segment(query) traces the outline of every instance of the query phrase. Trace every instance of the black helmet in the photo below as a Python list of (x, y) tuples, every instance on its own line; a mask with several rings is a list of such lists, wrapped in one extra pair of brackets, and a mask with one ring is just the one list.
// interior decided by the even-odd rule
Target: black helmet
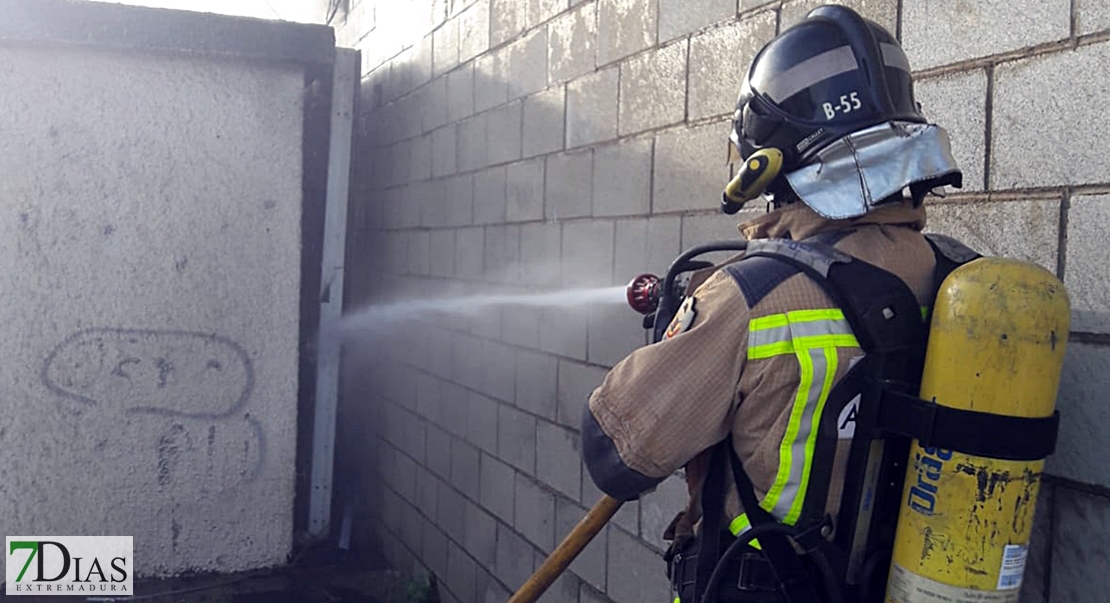
[(915, 102), (909, 63), (897, 40), (881, 26), (842, 6), (822, 6), (810, 12), (804, 20), (773, 39), (755, 57), (742, 85), (734, 116), (731, 140), (745, 161), (760, 149), (776, 149), (782, 152), (781, 173), (787, 173), (807, 163), (820, 150), (849, 134), (881, 123), (893, 121), (926, 123)]

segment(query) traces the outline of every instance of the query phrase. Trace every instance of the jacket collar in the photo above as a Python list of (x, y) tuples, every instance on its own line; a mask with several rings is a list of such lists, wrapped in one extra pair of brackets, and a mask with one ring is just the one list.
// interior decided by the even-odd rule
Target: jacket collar
[(779, 208), (739, 225), (740, 234), (747, 240), (771, 238), (779, 238), (801, 240), (823, 232), (850, 228), (863, 225), (899, 225), (921, 231), (927, 222), (924, 206), (915, 207), (910, 199), (905, 199), (899, 202), (884, 204), (857, 218), (838, 220), (834, 220), (823, 217), (802, 203), (795, 203)]

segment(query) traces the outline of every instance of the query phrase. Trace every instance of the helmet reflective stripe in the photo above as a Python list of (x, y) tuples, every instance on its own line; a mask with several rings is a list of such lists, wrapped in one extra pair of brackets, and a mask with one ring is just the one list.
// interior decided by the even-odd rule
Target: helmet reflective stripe
[(800, 378), (787, 428), (779, 448), (779, 464), (775, 480), (760, 506), (784, 523), (792, 526), (800, 516), (807, 489), (813, 454), (822, 414), (836, 375), (838, 366), (837, 348), (859, 348), (841, 309), (817, 309), (791, 312), (752, 319), (749, 324), (748, 358), (752, 360), (782, 355), (795, 355), (799, 364)]
[[(769, 89), (760, 91), (776, 102), (781, 102), (802, 91), (807, 89), (824, 80), (857, 69), (858, 64), (850, 46), (846, 45), (825, 52), (805, 60), (790, 68), (771, 80)], [(909, 73), (910, 69), (909, 62), (903, 51), (895, 45), (884, 43), (880, 45), (884, 64), (888, 67), (897, 68)]]

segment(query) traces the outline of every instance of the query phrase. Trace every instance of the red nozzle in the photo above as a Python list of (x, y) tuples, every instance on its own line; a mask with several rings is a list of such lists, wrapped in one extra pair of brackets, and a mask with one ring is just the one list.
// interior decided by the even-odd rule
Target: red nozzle
[(634, 278), (627, 286), (626, 295), (629, 304), (636, 312), (646, 315), (655, 311), (658, 305), (660, 293), (660, 278), (651, 274), (643, 274)]

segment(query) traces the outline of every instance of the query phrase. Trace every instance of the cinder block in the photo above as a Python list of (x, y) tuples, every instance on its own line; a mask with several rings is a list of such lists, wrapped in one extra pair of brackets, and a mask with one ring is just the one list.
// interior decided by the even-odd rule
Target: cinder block
[[(606, 560), (608, 533), (608, 527), (602, 529), (570, 565), (570, 571), (584, 580), (596, 589), (604, 590), (606, 582)], [(556, 538), (561, 539), (571, 532), (587, 513), (586, 509), (577, 503), (558, 498), (556, 502)]]
[(593, 71), (596, 65), (597, 41), (597, 4), (592, 2), (567, 13), (552, 21), (548, 28), (549, 45), (548, 56), (548, 71), (549, 83), (555, 84), (564, 82)]
[(446, 76), (440, 76), (414, 94), (421, 99), (420, 104), (422, 108), (421, 132), (429, 132), (448, 123), (448, 99), (447, 80)]
[(592, 191), (592, 216), (644, 215), (650, 211), (651, 199), (651, 177), (653, 141), (650, 137), (624, 141), (594, 149)]
[[(432, 332), (429, 337), (429, 361), (427, 365), (428, 369), (441, 378), (449, 378), (451, 371), (452, 355), (451, 336), (450, 332), (443, 330), (437, 330)], [(439, 402), (437, 398), (436, 405), (437, 410)]]
[[(502, 281), (511, 276), (516, 276), (511, 272), (518, 269), (513, 260), (518, 254), (519, 239), (515, 229), (511, 234), (506, 226), (490, 226), (486, 228), (485, 243), (484, 278), (488, 281)], [(510, 234), (517, 235), (510, 238)]]
[(554, 538), (555, 496), (523, 474), (517, 473), (515, 483), (515, 497), (514, 526), (521, 534), (544, 552), (550, 552), (554, 547)]
[(528, 6), (527, 2), (516, 0), (491, 0), (490, 12), (492, 17), (490, 38), (492, 46), (496, 46), (515, 37), (525, 30)]
[(488, 340), (483, 342), (481, 351), (482, 365), (482, 390), (492, 397), (505, 402), (512, 403), (515, 393), (515, 349), (504, 344)]
[(685, 116), (687, 62), (687, 41), (680, 42), (637, 56), (621, 65), (619, 132), (621, 136), (682, 122)]
[(530, 543), (511, 529), (502, 524), (498, 524), (497, 561), (495, 567), (495, 575), (511, 589), (516, 590), (531, 576), (534, 566), (534, 548)]
[(691, 38), (690, 47), (688, 98), (688, 119), (692, 120), (719, 115), (732, 115), (741, 84), (750, 63), (759, 49), (775, 35), (776, 13), (768, 11), (748, 16), (736, 23), (714, 29)]
[(549, 220), (557, 220), (591, 215), (592, 151), (585, 151), (548, 156), (546, 167), (546, 186), (544, 210), (544, 217)]
[(524, 100), (523, 113), (523, 140), (522, 149), (524, 158), (555, 152), (563, 148), (565, 133), (565, 93), (563, 87), (556, 87), (528, 97)]
[(1001, 0), (983, 0), (973, 3), (967, 3), (956, 0), (945, 0), (936, 2), (907, 2), (903, 8), (903, 44), (913, 69), (918, 70), (1068, 38), (1070, 34), (1071, 0), (1053, 0), (1023, 4), (1018, 11), (1012, 3)]
[(663, 274), (680, 252), (681, 217), (653, 217), (645, 219), (629, 219), (616, 221), (615, 237), (614, 279), (618, 282), (626, 282), (643, 273)]
[[(622, 528), (629, 533), (639, 533), (639, 509), (641, 504), (639, 500), (625, 503), (613, 518), (611, 524)], [(583, 471), (583, 493), (580, 503), (591, 508), (603, 495), (590, 476), (588, 471), (584, 466)], [(614, 550), (610, 548), (610, 554)]]
[(528, 306), (509, 306), (502, 309), (502, 340), (513, 345), (529, 348), (538, 349), (539, 345), (539, 339), (540, 311), (536, 308)]
[(1042, 481), (1036, 503), (1031, 534), (1027, 552), (1025, 571), (1021, 585), (1019, 603), (1043, 603), (1048, 600), (1047, 579), (1051, 569), (1052, 521), (1054, 506), (1054, 492), (1056, 488), (1053, 484)]
[(501, 405), (498, 409), (498, 457), (528, 474), (534, 474), (536, 455), (536, 419), (532, 416), (506, 405)]
[(611, 303), (599, 303), (589, 307), (588, 342), (587, 360), (592, 363), (611, 367), (623, 359), (630, 353), (646, 344), (646, 330), (642, 327), (643, 316), (631, 310), (626, 303), (623, 290), (616, 288)]
[(1060, 199), (1047, 200), (977, 203), (934, 203), (927, 205), (928, 219), (927, 231), (943, 233), (956, 238), (984, 255), (1002, 256), (1034, 262), (1052, 272), (1056, 272), (1059, 235)]
[(403, 506), (402, 523), (400, 527), (400, 535), (402, 542), (414, 552), (420, 551), (422, 544), (422, 531), (424, 519), (415, 507), (407, 504)]
[(658, 33), (660, 43), (694, 32), (702, 28), (735, 16), (737, 8), (736, 0), (663, 0), (659, 0)]
[(431, 572), (438, 576), (445, 576), (447, 572), (448, 540), (445, 534), (433, 523), (427, 522), (422, 529), (422, 539), (421, 558)]
[(479, 0), (458, 15), (459, 41), (458, 60), (463, 63), (487, 50), (490, 46), (490, 0)]
[(516, 390), (515, 403), (518, 407), (531, 413), (552, 420), (556, 419), (556, 398), (558, 374), (558, 363), (556, 358), (552, 356), (518, 349), (516, 356)]
[(507, 102), (509, 95), (510, 68), (509, 63), (509, 47), (506, 46), (496, 51), (480, 56), (475, 62), (474, 89), (474, 111), (481, 112), (493, 108)]
[(1110, 349), (1072, 341), (1068, 343), (1057, 402), (1061, 417), (1058, 441), (1055, 453), (1046, 460), (1046, 471), (1082, 482), (1110, 486), (1110, 467), (1103, 458), (1102, 445), (1110, 435), (1110, 406), (1101, 402), (1105, 386), (1105, 375), (1110, 374)]
[(468, 410), (466, 438), (468, 442), (491, 454), (497, 454), (497, 413), (498, 403), (494, 400), (470, 391), (468, 398)]
[(526, 224), (521, 226), (521, 278), (524, 283), (539, 285), (548, 285), (559, 281), (562, 233), (562, 223), (546, 223)]
[(426, 446), (425, 438), (426, 434), (425, 421), (409, 411), (404, 411), (402, 426), (403, 429), (400, 447), (403, 452), (414, 459), (418, 464), (422, 464), (426, 462), (425, 456)]
[(464, 546), (471, 556), (481, 565), (490, 566), (496, 561), (496, 520), (474, 503), (466, 502), (466, 535)]
[(444, 200), (446, 187), (448, 180), (443, 180), (432, 180), (412, 184), (403, 188), (400, 201), (406, 222), (416, 219), (414, 226), (438, 226), (443, 225), (449, 220)]
[(430, 269), (429, 236), (426, 231), (418, 231), (409, 233), (408, 238), (408, 273), (416, 275), (427, 275)]
[(417, 472), (417, 486), (416, 507), (424, 516), (433, 522), (437, 520), (437, 506), (438, 490), (440, 482), (433, 473), (424, 467), (418, 467)]
[(488, 154), (487, 159), (489, 164), (497, 164), (521, 159), (522, 127), (522, 102), (517, 101), (500, 107), (488, 113), (488, 137), (487, 144)]
[(446, 76), (447, 112), (447, 119), (452, 122), (461, 120), (472, 115), (474, 111), (474, 63), (470, 63), (450, 72)]
[(581, 473), (580, 444), (577, 433), (566, 428), (540, 420), (537, 424), (537, 477), (544, 483), (574, 500), (579, 500), (581, 495)]
[(617, 136), (618, 114), (619, 71), (617, 67), (612, 67), (579, 78), (567, 84), (566, 119), (566, 148), (572, 148), (612, 139)]
[(655, 44), (657, 25), (657, 3), (649, 0), (598, 0), (598, 52), (597, 65), (604, 65), (639, 51)]
[[(470, 334), (456, 333), (452, 341), (452, 381), (470, 389), (481, 390), (483, 385), (484, 377), (484, 369), (482, 356), (483, 348), (483, 340)], [(466, 395), (465, 391), (459, 391), (455, 404), (462, 409), (461, 416), (455, 415), (453, 419), (465, 421)], [(457, 387), (452, 384), (445, 383), (442, 390), (443, 405), (445, 409), (451, 407), (450, 398), (448, 392)], [(465, 436), (465, 426), (461, 432), (452, 432), (459, 437)], [(453, 429), (452, 425), (443, 424), (449, 431)], [(456, 408), (453, 412), (459, 412)]]
[(675, 475), (665, 480), (653, 491), (640, 498), (641, 530), (640, 535), (641, 539), (661, 550), (665, 550), (670, 544), (661, 537), (676, 515), (686, 507), (688, 499), (688, 494), (686, 482), (681, 476)]
[(479, 583), (479, 594), (483, 596), (477, 600), (483, 603), (501, 603), (510, 599), (513, 593), (502, 585), (487, 572), (480, 569), (478, 577)]
[(665, 564), (660, 555), (620, 529), (611, 529), (609, 536), (608, 575), (607, 594), (616, 601), (644, 601), (666, 597), (670, 591), (665, 572)]
[(459, 20), (455, 18), (447, 21), (433, 32), (433, 75), (438, 76), (450, 70), (459, 64)]
[(1071, 330), (1104, 333), (1110, 332), (1110, 283), (1106, 278), (1107, 268), (1110, 264), (1110, 250), (1105, 243), (1105, 231), (1102, 226), (1110, 222), (1110, 195), (1074, 197), (1069, 205), (1066, 241), (1066, 270), (1064, 279), (1070, 298), (1072, 313)]
[(456, 275), (465, 278), (478, 278), (482, 277), (483, 266), (484, 229), (478, 227), (458, 229), (456, 233), (456, 249), (455, 253)]
[(493, 224), (505, 222), (506, 213), (506, 170), (504, 166), (498, 166), (481, 171), (474, 175), (474, 221), (478, 224)]
[(448, 568), (444, 581), (446, 585), (461, 601), (474, 600), (477, 590), (476, 578), (479, 567), (463, 548), (453, 542), (448, 544)]
[(404, 503), (403, 499), (390, 489), (386, 489), (382, 492), (381, 505), (382, 520), (389, 526), (391, 531), (399, 531), (399, 527), (402, 521), (403, 509)]
[(605, 369), (560, 359), (559, 367), (557, 397), (558, 409), (557, 419), (562, 424), (578, 430), (581, 423), (582, 412), (589, 399), (590, 394), (600, 385), (607, 372)]
[[(506, 221), (513, 222), (539, 220), (543, 218), (545, 161), (542, 157), (507, 165), (507, 202)], [(524, 108), (527, 115), (528, 104)], [(528, 126), (526, 121), (526, 131)]]
[(1053, 539), (1050, 601), (1064, 601), (1078, 603), (1098, 603), (1106, 600), (1107, 589), (1109, 584), (1105, 568), (1110, 567), (1110, 499), (1073, 491), (1059, 486), (1055, 493), (1055, 521)]
[(561, 355), (577, 360), (586, 360), (586, 310), (579, 308), (546, 308), (541, 311), (541, 318), (539, 324), (539, 349), (549, 353)]
[(417, 181), (426, 180), (432, 177), (432, 138), (431, 134), (426, 134), (413, 140), (411, 149), (409, 175), (410, 181)]
[(572, 221), (563, 226), (562, 261), (562, 275), (561, 282), (566, 286), (577, 288), (613, 286), (614, 223), (609, 221)]
[[(445, 381), (441, 385), (441, 401), (440, 414), (437, 420), (439, 426), (458, 438), (466, 438), (466, 427), (468, 396), (466, 389), (454, 383)], [(453, 341), (458, 342), (463, 335), (456, 334)], [(467, 366), (467, 372), (471, 373), (475, 370)]]
[(515, 506), (515, 470), (510, 466), (487, 454), (482, 454), (480, 462), (481, 466), (480, 485), (480, 504), (504, 522), (512, 526)]
[(439, 416), (440, 398), (440, 380), (430, 375), (420, 375), (416, 381), (417, 412), (426, 419), (434, 419)]
[(1074, 5), (1077, 33), (1081, 35), (1102, 31), (1110, 28), (1110, 5), (1100, 0), (1076, 0)]
[[(1073, 185), (1107, 182), (1103, 157), (1090, 150), (1104, 148), (1104, 140), (1099, 128), (1075, 125), (1106, 123), (1110, 118), (1110, 105), (1105, 104), (1105, 83), (1098, 66), (1110, 63), (1110, 41), (1099, 44), (1001, 65), (995, 71), (994, 104), (991, 161), (991, 188), (996, 190), (1023, 187)], [(1054, 104), (1049, 110), (1044, 103), (1044, 90), (1067, 90), (1067, 94), (1054, 96)]]
[(521, 98), (546, 88), (548, 79), (547, 70), (548, 41), (546, 28), (538, 28), (509, 46), (509, 99)]
[[(896, 35), (898, 15), (898, 2), (894, 0), (794, 0), (783, 5), (780, 18), (780, 31), (784, 31), (803, 19), (811, 10), (825, 4), (835, 4), (848, 6), (857, 11), (866, 18), (874, 21), (886, 28), (892, 35)], [(925, 67), (916, 63), (912, 54), (909, 59), (915, 70)], [(903, 16), (903, 30), (909, 26)], [(938, 22), (931, 25), (940, 26), (942, 22)]]
[(438, 489), (439, 497), (437, 503), (439, 525), (454, 542), (463, 542), (465, 538), (465, 509), (466, 499), (456, 490), (444, 482)]
[(974, 70), (915, 82), (915, 95), (928, 119), (946, 129), (951, 137), (953, 154), (963, 173), (963, 190), (982, 190), (984, 186), (987, 78), (985, 70)]
[(456, 170), (457, 142), (457, 128), (456, 124), (452, 124), (436, 130), (432, 134), (432, 175), (437, 178), (453, 174)]
[(739, 8), (741, 12), (763, 6), (778, 1), (776, 0), (739, 0)]
[(531, 29), (547, 21), (561, 12), (568, 6), (566, 0), (528, 0), (528, 5), (526, 23), (526, 28)]
[(457, 140), (457, 156), (456, 163), (459, 171), (469, 171), (479, 169), (488, 165), (488, 149), (487, 144), (488, 112), (470, 118), (458, 123)]
[(397, 452), (393, 458), (394, 468), (391, 483), (402, 498), (411, 504), (414, 504), (416, 500), (416, 462), (403, 453)]
[(655, 146), (653, 197), (653, 213), (691, 210), (712, 209), (719, 207), (721, 192), (730, 178), (727, 164), (728, 140), (730, 125), (726, 122), (713, 122), (691, 128), (679, 128), (658, 133)]

